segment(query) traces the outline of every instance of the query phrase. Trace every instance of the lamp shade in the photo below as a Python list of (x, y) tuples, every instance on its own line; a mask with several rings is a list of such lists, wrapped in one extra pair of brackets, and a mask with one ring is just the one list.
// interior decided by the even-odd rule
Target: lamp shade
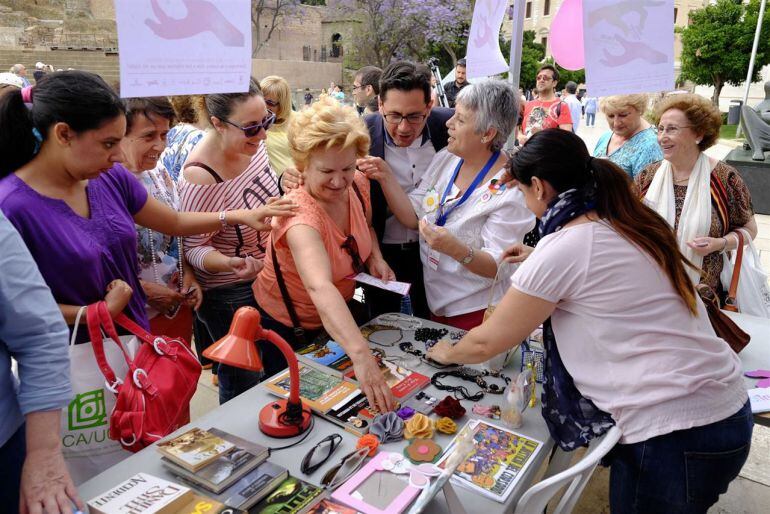
[(202, 352), (203, 356), (211, 360), (235, 367), (253, 371), (263, 371), (263, 365), (255, 341), (262, 338), (261, 317), (259, 311), (252, 307), (241, 307), (235, 313), (228, 334)]

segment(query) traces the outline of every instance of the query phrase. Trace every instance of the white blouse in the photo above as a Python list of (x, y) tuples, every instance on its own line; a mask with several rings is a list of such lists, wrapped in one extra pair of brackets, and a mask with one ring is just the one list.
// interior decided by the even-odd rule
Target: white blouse
[[(526, 206), (522, 193), (515, 187), (503, 187), (497, 190), (491, 189), (491, 181), (502, 177), (502, 169), (490, 180), (478, 186), (464, 203), (451, 212), (444, 227), (459, 240), (473, 247), (476, 252), (483, 251), (489, 253), (499, 264), (503, 250), (516, 243), (522, 242), (524, 237), (535, 226), (535, 216)], [(496, 305), (510, 286), (509, 277), (515, 268), (508, 264), (502, 264), (510, 269), (500, 271), (497, 283), (492, 291), (493, 279), (480, 276), (469, 271), (459, 262), (447, 255), (441, 253), (436, 267), (429, 264), (429, 253), (431, 249), (421, 236), (420, 247), (427, 300), (431, 311), (434, 315), (450, 317), (485, 309), (490, 301)], [(418, 186), (409, 196), (418, 217), (435, 224), (439, 201), (461, 159), (445, 149), (435, 155)], [(445, 207), (445, 212), (462, 197), (457, 186), (452, 185)]]

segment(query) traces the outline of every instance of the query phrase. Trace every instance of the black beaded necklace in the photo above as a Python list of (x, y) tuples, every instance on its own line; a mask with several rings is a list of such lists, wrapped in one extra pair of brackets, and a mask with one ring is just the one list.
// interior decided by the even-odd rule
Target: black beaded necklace
[[(464, 399), (476, 402), (483, 398), (485, 393), (492, 394), (503, 394), (505, 387), (494, 383), (488, 384), (484, 377), (492, 377), (502, 379), (507, 386), (512, 380), (498, 372), (481, 371), (465, 367), (461, 367), (457, 369), (435, 373), (431, 378), (431, 382), (437, 389), (451, 392), (457, 397), (458, 395)], [(475, 383), (482, 390), (472, 395), (465, 386), (453, 386), (442, 384), (438, 380), (451, 376)]]

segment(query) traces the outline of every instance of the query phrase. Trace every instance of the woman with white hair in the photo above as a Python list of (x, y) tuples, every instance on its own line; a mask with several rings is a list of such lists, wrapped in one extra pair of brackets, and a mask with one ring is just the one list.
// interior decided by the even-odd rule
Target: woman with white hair
[(493, 303), (500, 300), (508, 286), (507, 280), (494, 282), (504, 249), (523, 240), (524, 235), (534, 227), (535, 218), (526, 206), (519, 190), (500, 183), (509, 158), (501, 150), (514, 127), (513, 122), (518, 111), (518, 96), (508, 83), (498, 80), (490, 80), (466, 86), (457, 96), (454, 116), (447, 123), (449, 137), (447, 148), (436, 154), (417, 188), (407, 196), (383, 159), (371, 157), (359, 160), (358, 166), (368, 177), (379, 181), (391, 209), (399, 221), (406, 226), (420, 231), (421, 260), (423, 264), (427, 300), (434, 320), (463, 329), (470, 329), (480, 324), (491, 295)]

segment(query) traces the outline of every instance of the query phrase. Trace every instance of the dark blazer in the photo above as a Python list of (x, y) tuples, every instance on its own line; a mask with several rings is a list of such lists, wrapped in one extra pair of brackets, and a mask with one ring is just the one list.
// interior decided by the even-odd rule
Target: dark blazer
[[(454, 113), (454, 109), (439, 107), (434, 107), (427, 119), (426, 127), (429, 132), (431, 142), (437, 152), (446, 147), (448, 137), (446, 123)], [(378, 182), (371, 181), (372, 223), (380, 242), (382, 240), (386, 220), (389, 214), (386, 200)], [(371, 139), (369, 154), (376, 157), (384, 158), (385, 138), (384, 120), (381, 114), (375, 113), (364, 117)]]

